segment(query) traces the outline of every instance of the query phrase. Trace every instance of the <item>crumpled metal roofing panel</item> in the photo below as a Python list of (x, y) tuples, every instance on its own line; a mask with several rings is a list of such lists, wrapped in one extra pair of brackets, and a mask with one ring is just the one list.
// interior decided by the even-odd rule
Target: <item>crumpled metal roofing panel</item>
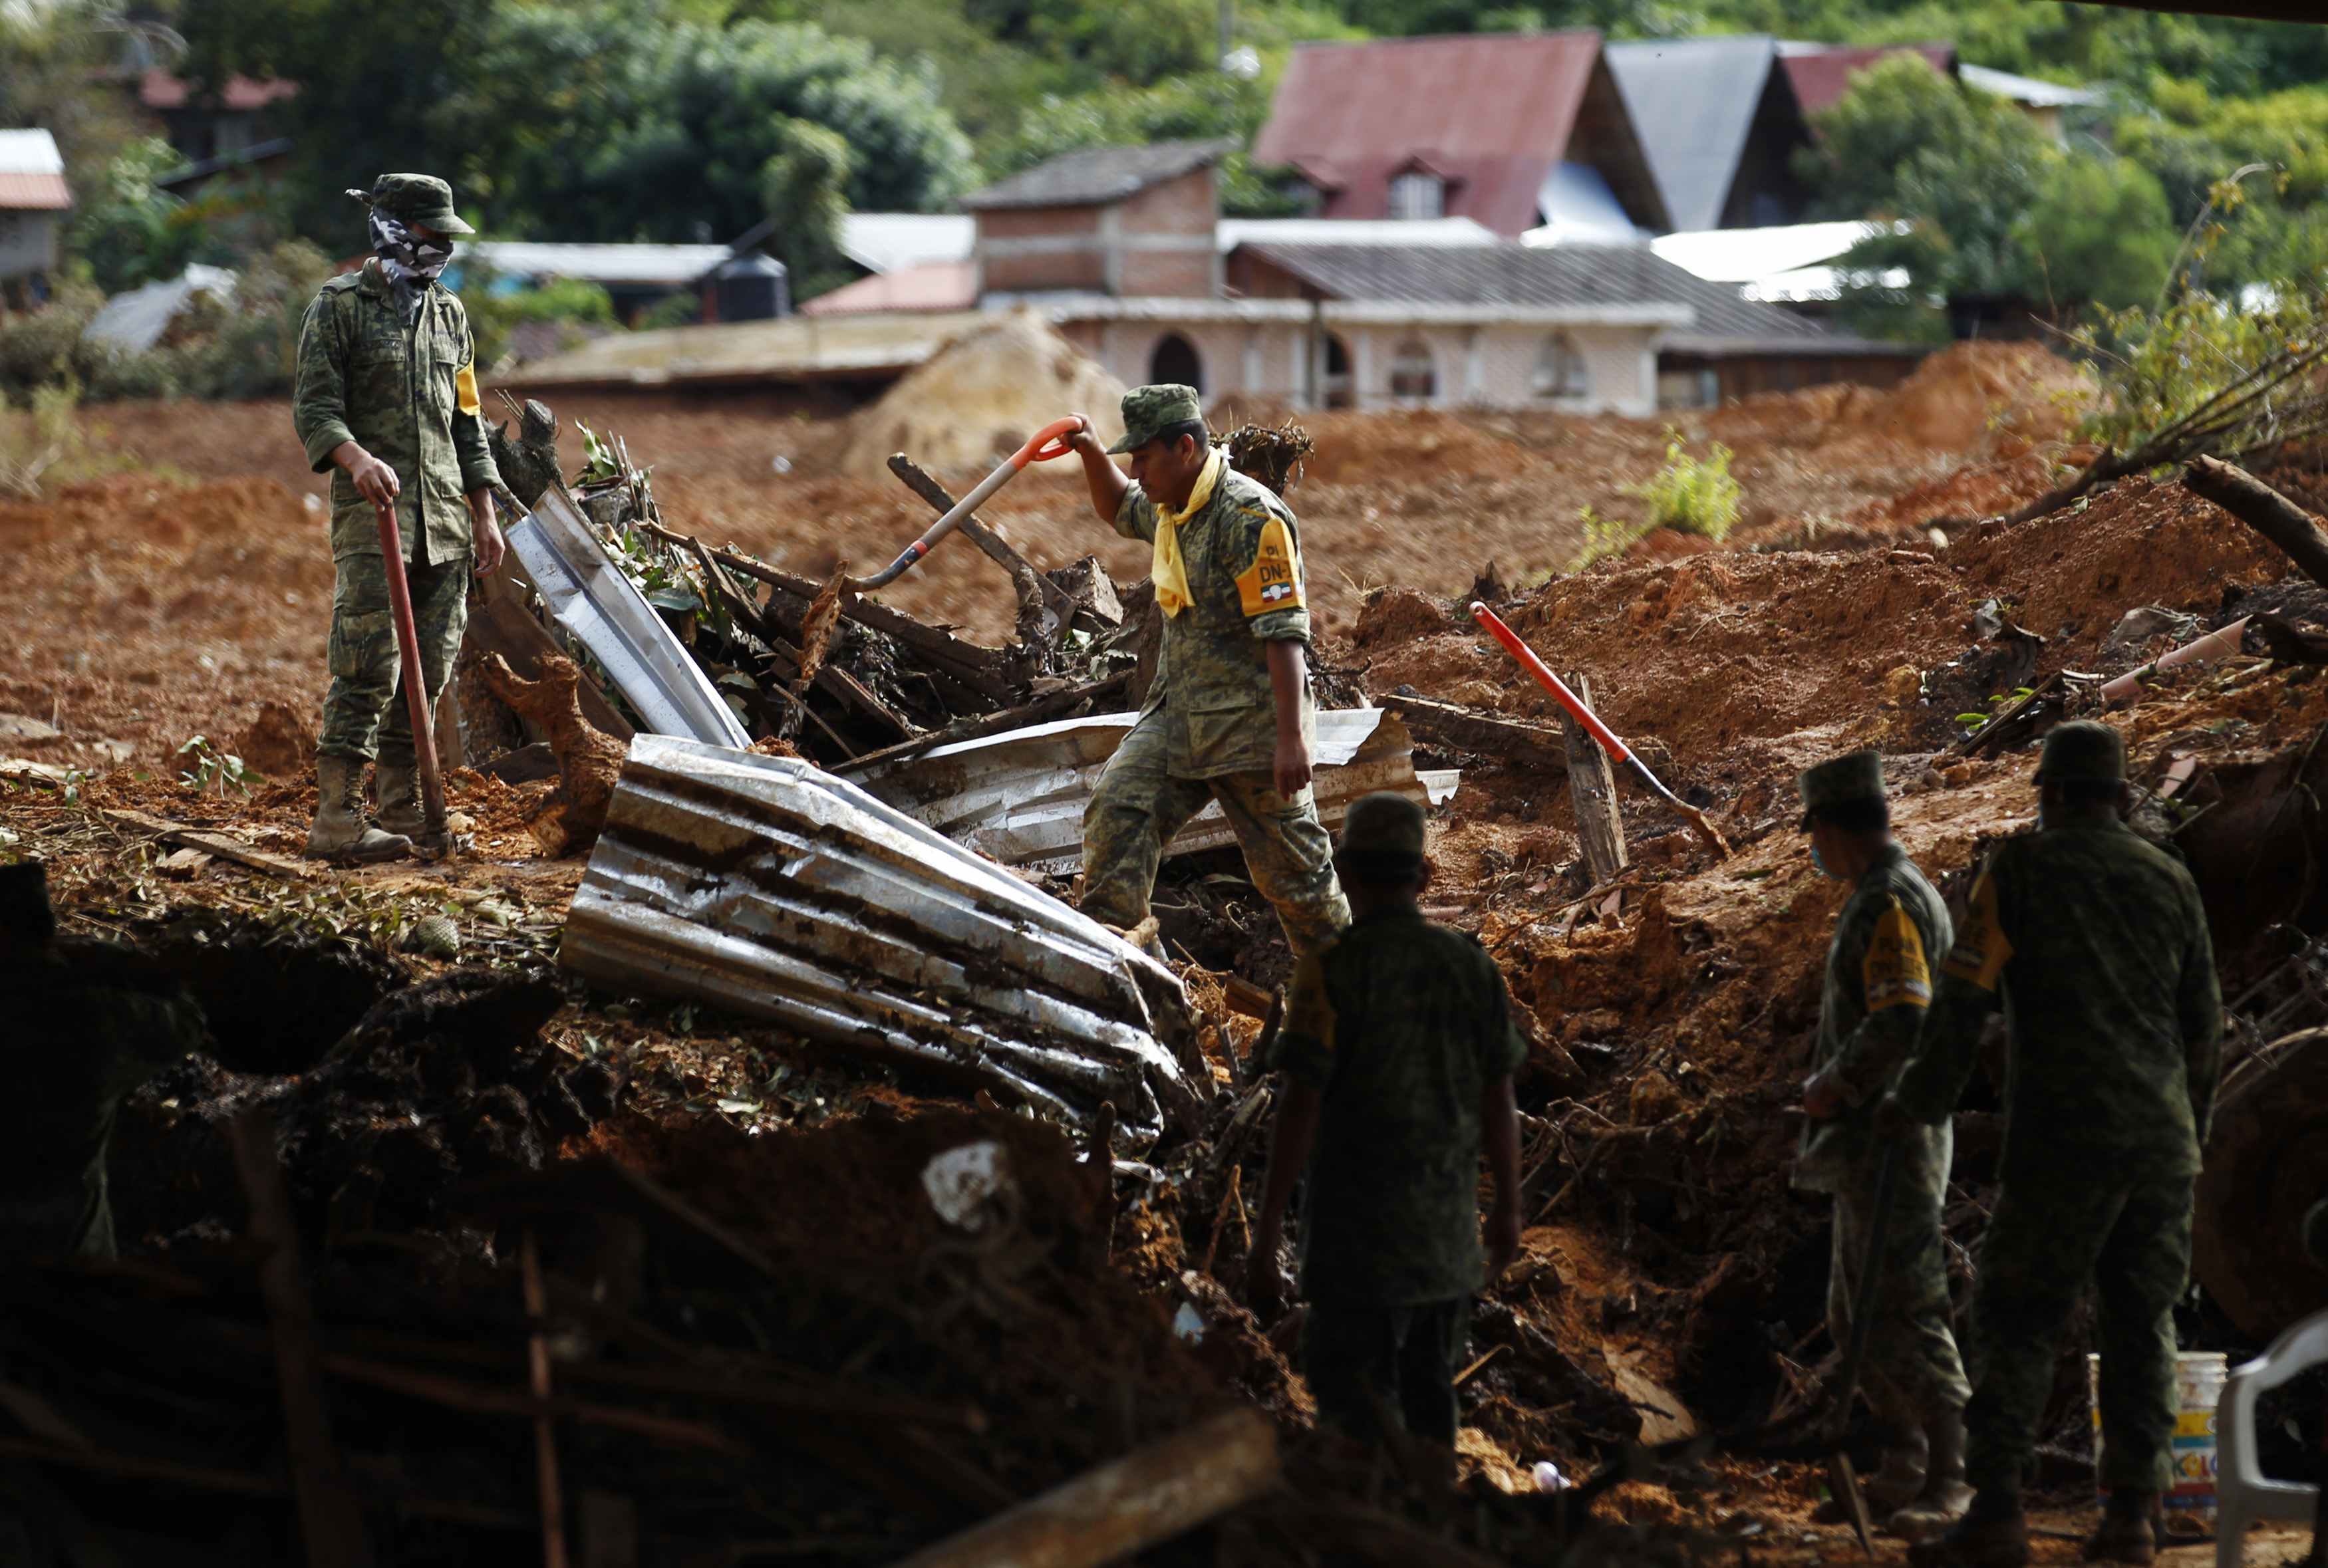
[(1198, 1094), (1176, 1052), (1193, 1051), (1193, 1025), (1181, 985), (1167, 968), (1094, 922), (847, 783), (806, 763), (643, 733), (634, 738), (603, 831), (570, 909), (559, 955), (563, 965), (605, 986), (701, 1000), (785, 1026), (829, 1045), (943, 1072), (1084, 1122), (1111, 1102), (1128, 1145), (1153, 1138), (1166, 1115), (1187, 1116)]
[[(1055, 722), (945, 746), (857, 775), (868, 792), (948, 838), (1011, 866), (1066, 874), (1080, 869), (1082, 813), (1105, 765), (1138, 716), (1117, 714)], [(1338, 824), (1353, 800), (1376, 790), (1394, 790), (1436, 804), (1452, 794), (1458, 775), (1452, 771), (1419, 775), (1412, 762), (1412, 738), (1403, 721), (1382, 709), (1356, 709), (1318, 712), (1313, 786), (1320, 816), (1329, 828)], [(1216, 803), (1208, 803), (1167, 849), (1168, 857), (1232, 845), (1234, 834)]]

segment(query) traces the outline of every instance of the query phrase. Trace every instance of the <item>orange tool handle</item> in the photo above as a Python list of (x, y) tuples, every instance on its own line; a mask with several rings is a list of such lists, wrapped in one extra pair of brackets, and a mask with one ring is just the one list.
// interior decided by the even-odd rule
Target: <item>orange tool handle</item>
[(1631, 751), (1508, 625), (1483, 603), (1474, 601), (1469, 609), (1475, 620), (1498, 640), (1506, 649), (1605, 750), (1614, 763), (1632, 761)]
[(1014, 469), (1023, 469), (1031, 462), (1045, 462), (1066, 455), (1072, 451), (1071, 438), (1084, 428), (1084, 422), (1079, 417), (1070, 416), (1046, 426), (1030, 437), (1009, 460)]

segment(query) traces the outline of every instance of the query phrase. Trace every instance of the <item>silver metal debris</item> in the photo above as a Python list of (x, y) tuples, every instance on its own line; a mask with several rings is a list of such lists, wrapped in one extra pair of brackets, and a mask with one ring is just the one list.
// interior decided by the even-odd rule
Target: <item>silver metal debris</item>
[(530, 513), (508, 530), (507, 540), (559, 626), (587, 648), (650, 731), (742, 749), (752, 744), (750, 736), (662, 619), (601, 545), (591, 525), (562, 487), (552, 484)]
[[(1069, 874), (1081, 868), (1081, 817), (1105, 764), (1137, 719), (1134, 714), (1117, 714), (1050, 723), (938, 747), (851, 775), (873, 794), (950, 839), (1010, 866)], [(1413, 765), (1411, 735), (1402, 720), (1384, 709), (1327, 710), (1318, 713), (1313, 787), (1320, 817), (1329, 828), (1338, 825), (1351, 803), (1367, 793), (1389, 789), (1435, 805), (1452, 796), (1460, 775), (1453, 769), (1418, 773)], [(1175, 839), (1165, 853), (1179, 855), (1233, 845), (1234, 832), (1216, 803), (1207, 805)]]
[(840, 779), (807, 764), (643, 733), (634, 738), (602, 832), (570, 908), (560, 953), (565, 966), (609, 988), (699, 1000), (779, 1024), (834, 1047), (935, 1070), (1083, 1122), (1112, 1103), (1122, 1150), (1134, 1150), (1160, 1131), (1164, 1117), (1190, 1118), (1199, 1089), (1181, 1064), (1199, 1061), (1187, 996), (1170, 971), (1101, 925)]

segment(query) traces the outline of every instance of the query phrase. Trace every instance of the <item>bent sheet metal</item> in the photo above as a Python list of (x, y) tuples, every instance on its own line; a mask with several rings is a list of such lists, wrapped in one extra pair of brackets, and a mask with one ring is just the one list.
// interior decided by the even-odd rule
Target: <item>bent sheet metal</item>
[(554, 485), (541, 495), (534, 512), (508, 530), (507, 540), (559, 626), (587, 648), (649, 730), (743, 749), (752, 739), (689, 653), (600, 543), (591, 525), (564, 490)]
[(559, 957), (566, 967), (610, 987), (699, 1000), (784, 1026), (831, 1046), (931, 1068), (1085, 1123), (1111, 1102), (1126, 1148), (1154, 1138), (1166, 1116), (1187, 1118), (1198, 1095), (1176, 1051), (1194, 1056), (1194, 1026), (1183, 989), (1169, 971), (1105, 928), (843, 781), (807, 764), (643, 733), (636, 737), (567, 924)]
[[(1059, 874), (1080, 869), (1082, 814), (1102, 772), (1138, 716), (1116, 714), (1056, 722), (952, 744), (852, 775), (868, 792), (949, 838), (1009, 865)], [(1320, 819), (1330, 829), (1338, 825), (1351, 803), (1372, 791), (1391, 790), (1435, 805), (1450, 797), (1460, 778), (1456, 770), (1418, 772), (1413, 765), (1411, 735), (1401, 719), (1382, 709), (1319, 711), (1313, 789)], [(1165, 850), (1168, 857), (1225, 847), (1236, 840), (1217, 803), (1207, 803)]]

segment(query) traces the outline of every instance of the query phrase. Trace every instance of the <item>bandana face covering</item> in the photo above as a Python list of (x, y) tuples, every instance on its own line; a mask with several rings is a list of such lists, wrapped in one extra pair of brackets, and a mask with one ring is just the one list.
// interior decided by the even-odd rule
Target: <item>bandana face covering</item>
[(370, 234), (375, 253), (408, 321), (416, 314), (421, 294), (439, 276), (453, 256), (452, 244), (441, 239), (424, 239), (414, 235), (402, 221), (373, 208), (369, 216)]

